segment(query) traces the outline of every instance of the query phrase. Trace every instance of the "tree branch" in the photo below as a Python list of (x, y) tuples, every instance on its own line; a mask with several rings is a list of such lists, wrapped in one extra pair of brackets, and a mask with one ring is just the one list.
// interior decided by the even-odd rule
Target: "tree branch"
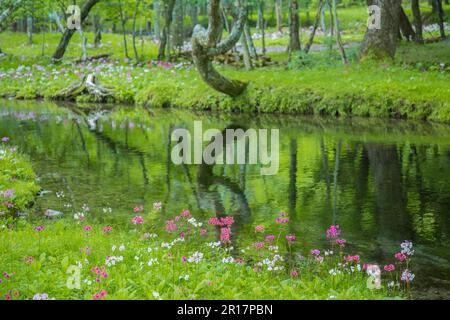
[(244, 8), (240, 7), (239, 10), (238, 18), (233, 27), (231, 33), (228, 38), (222, 41), (215, 47), (208, 49), (208, 56), (214, 56), (224, 54), (233, 48), (239, 40), (241, 36), (247, 17), (247, 13)]
[(208, 30), (207, 47), (214, 47), (219, 40), (222, 33), (222, 22), (220, 12), (220, 0), (210, 0), (208, 3), (208, 15), (209, 19), (207, 32)]

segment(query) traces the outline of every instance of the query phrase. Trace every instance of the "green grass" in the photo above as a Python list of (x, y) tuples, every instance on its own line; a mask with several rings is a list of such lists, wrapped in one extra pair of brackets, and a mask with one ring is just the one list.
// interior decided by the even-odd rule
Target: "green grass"
[[(291, 254), (283, 233), (273, 242), (280, 247), (279, 252), (269, 249), (267, 244), (261, 249), (257, 249), (251, 244), (239, 245), (240, 250), (231, 254), (230, 245), (222, 244), (217, 247), (211, 247), (206, 244), (216, 241), (216, 231), (214, 226), (204, 226), (207, 230), (206, 235), (199, 235), (199, 228), (191, 226), (184, 218), (177, 222), (177, 231), (173, 234), (152, 223), (152, 216), (159, 213), (154, 210), (144, 216), (145, 224), (135, 226), (129, 221), (120, 226), (113, 226), (110, 233), (102, 232), (104, 224), (92, 221), (88, 214), (85, 223), (67, 219), (45, 222), (45, 229), (39, 232), (34, 229), (40, 222), (31, 223), (23, 219), (16, 220), (9, 228), (0, 229), (0, 270), (10, 277), (3, 275), (0, 298), (32, 299), (35, 294), (44, 293), (55, 299), (92, 299), (95, 293), (106, 290), (107, 294), (103, 299), (313, 299), (388, 299), (405, 297), (405, 290), (388, 289), (386, 285), (394, 275), (383, 274), (383, 287), (379, 290), (369, 289), (367, 285), (369, 279), (364, 271), (358, 271), (363, 262), (349, 262), (338, 268), (337, 261), (343, 261), (344, 251), (335, 247), (335, 254), (325, 257), (323, 263), (317, 262), (309, 252), (304, 252), (306, 259)], [(283, 261), (274, 262), (276, 267), (285, 266), (280, 270), (269, 270), (266, 264), (260, 263), (265, 259), (273, 260), (276, 255), (283, 256)], [(168, 248), (162, 245), (177, 239), (179, 232), (188, 229), (193, 232), (182, 241), (176, 241)], [(108, 276), (96, 282), (96, 274), (91, 270), (97, 266), (105, 271)], [(183, 261), (183, 257), (192, 257), (196, 251), (202, 253), (203, 257), (199, 262)], [(111, 265), (105, 262), (108, 256), (122, 257), (123, 261)], [(264, 241), (264, 234), (255, 234), (255, 241)], [(332, 268), (339, 271), (335, 276), (329, 273)], [(290, 271), (296, 271), (299, 275), (291, 278)], [(93, 229), (88, 232), (83, 229), (88, 225)], [(279, 230), (274, 226), (269, 228), (269, 232)], [(234, 259), (242, 259), (240, 264)], [(76, 285), (67, 287), (67, 283)], [(149, 237), (150, 233), (158, 236)]]
[(180, 76), (186, 80), (175, 83), (169, 79), (151, 83), (136, 96), (138, 102), (153, 107), (161, 107), (169, 105), (181, 107), (222, 110), (315, 114), (325, 114), (345, 116), (355, 115), (362, 116), (407, 118), (449, 121), (450, 117), (448, 99), (450, 92), (447, 84), (449, 79), (448, 75), (443, 73), (422, 73), (415, 70), (394, 66), (366, 65), (354, 65), (347, 67), (317, 67), (300, 70), (287, 70), (267, 69), (250, 72), (229, 71), (225, 73), (230, 77), (245, 80), (251, 84), (241, 97), (234, 99), (215, 93), (194, 75)]
[[(18, 212), (26, 210), (33, 202), (36, 194), (39, 189), (35, 181), (36, 177), (30, 162), (28, 158), (20, 153), (13, 147), (8, 145), (10, 142), (0, 142), (0, 216), (4, 216), (12, 212)], [(4, 192), (8, 190), (12, 191), (12, 195), (5, 195)]]
[[(396, 63), (381, 64), (368, 62), (363, 64), (353, 63), (347, 66), (342, 65), (336, 53), (323, 52), (300, 58), (294, 58), (290, 69), (282, 66), (256, 69), (249, 72), (229, 67), (220, 67), (221, 72), (232, 78), (249, 82), (249, 86), (242, 96), (234, 99), (216, 92), (205, 84), (193, 67), (172, 67), (168, 69), (147, 65), (140, 67), (115, 61), (108, 65), (100, 64), (75, 65), (68, 63), (57, 66), (27, 67), (25, 63), (20, 69), (4, 68), (0, 95), (5, 96), (13, 96), (20, 99), (51, 98), (55, 92), (80, 79), (74, 72), (85, 73), (96, 71), (101, 81), (117, 87), (116, 100), (120, 102), (138, 103), (152, 108), (169, 106), (185, 108), (211, 110), (314, 114), (325, 115), (386, 117), (450, 121), (448, 58), (448, 41), (426, 45), (408, 44), (400, 46)], [(349, 55), (355, 59), (356, 50), (348, 50)], [(423, 56), (428, 56), (428, 62), (419, 64)], [(18, 63), (13, 59), (4, 64), (9, 65)], [(86, 101), (86, 97), (80, 97), (78, 101)], [(277, 56), (281, 60), (283, 55)]]
[[(46, 33), (44, 38), (39, 34), (35, 34), (33, 38), (34, 43), (30, 46), (26, 33), (19, 33), (6, 31), (0, 33), (0, 48), (2, 48), (3, 52), (9, 54), (11, 59), (17, 64), (22, 62), (31, 63), (42, 62), (50, 63), (52, 54), (53, 54), (62, 36), (58, 33)], [(97, 48), (92, 45), (94, 41), (94, 34), (86, 31), (85, 35), (87, 39), (87, 50), (88, 56), (103, 54), (111, 54), (116, 58), (121, 59), (125, 59), (125, 53), (122, 35), (106, 33), (102, 35), (102, 44)], [(136, 45), (139, 55), (147, 59), (155, 59), (157, 54), (158, 45), (152, 42), (149, 37), (144, 37), (142, 43), (139, 37), (136, 39)], [(82, 56), (81, 36), (75, 32), (67, 49), (65, 59), (76, 59)], [(130, 58), (134, 58), (131, 36), (127, 36), (127, 47)]]
[[(8, 55), (0, 57), (0, 72), (1, 77), (0, 96), (13, 97), (20, 99), (51, 98), (59, 90), (78, 80), (75, 70), (86, 73), (100, 67), (102, 71), (98, 75), (101, 81), (117, 87), (116, 102), (137, 103), (151, 107), (176, 107), (211, 110), (313, 114), (320, 115), (359, 116), (422, 119), (450, 122), (449, 90), (448, 86), (450, 59), (448, 54), (450, 46), (449, 41), (424, 45), (402, 42), (399, 46), (395, 63), (379, 64), (373, 63), (357, 64), (358, 47), (346, 50), (352, 62), (349, 66), (343, 66), (335, 51), (326, 50), (305, 55), (294, 56), (291, 62), (287, 64), (288, 57), (285, 51), (267, 53), (278, 65), (249, 72), (230, 67), (218, 67), (222, 72), (230, 77), (250, 82), (249, 87), (241, 97), (233, 99), (214, 91), (205, 84), (192, 66), (167, 69), (125, 62), (121, 34), (103, 34), (103, 47), (98, 48), (88, 47), (88, 55), (112, 53), (111, 65), (105, 66), (95, 64), (77, 65), (69, 63), (81, 56), (81, 43), (79, 35), (75, 34), (69, 46), (63, 65), (52, 65), (50, 58), (59, 40), (60, 34), (46, 34), (44, 52), (42, 57), (41, 35), (34, 35), (35, 45), (28, 45), (26, 34), (3, 32), (0, 36), (0, 46)], [(344, 32), (343, 38), (346, 42), (361, 41), (364, 31), (353, 24), (365, 23), (367, 12), (363, 7), (350, 7), (340, 9), (341, 25)], [(147, 37), (143, 47), (138, 40), (138, 49), (145, 62), (156, 58), (157, 46)], [(287, 35), (281, 39), (268, 40), (267, 46), (283, 46), (287, 44)], [(321, 35), (314, 41), (325, 44), (335, 40)], [(92, 43), (94, 34), (87, 32), (88, 43)], [(132, 57), (131, 37), (128, 37), (129, 52)], [(90, 101), (89, 97), (81, 96), (78, 101)], [(303, 44), (307, 40), (303, 34)], [(36, 65), (44, 67), (37, 70)]]

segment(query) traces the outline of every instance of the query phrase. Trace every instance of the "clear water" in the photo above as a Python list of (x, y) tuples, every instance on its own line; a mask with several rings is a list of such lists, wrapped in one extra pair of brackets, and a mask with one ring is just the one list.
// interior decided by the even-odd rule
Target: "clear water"
[[(219, 214), (234, 215), (236, 222), (236, 245), (252, 236), (254, 225), (271, 224), (280, 211), (289, 212), (291, 232), (297, 235), (296, 251), (306, 254), (313, 248), (325, 246), (325, 231), (330, 224), (340, 224), (348, 243), (348, 253), (359, 254), (369, 262), (386, 263), (393, 260), (393, 254), (404, 239), (412, 240), (416, 247), (414, 271), (416, 275), (414, 297), (419, 298), (450, 298), (450, 125), (417, 122), (361, 119), (352, 120), (287, 116), (228, 115), (171, 110), (101, 110), (105, 106), (84, 108), (71, 105), (56, 105), (52, 103), (0, 101), (0, 136), (9, 136), (21, 151), (29, 155), (44, 191), (33, 209), (39, 216), (47, 209), (61, 210), (68, 216), (87, 204), (97, 219), (107, 222), (127, 224), (133, 215), (132, 208), (139, 205), (150, 207), (156, 201), (162, 201), (161, 222), (185, 209), (191, 210), (195, 216), (207, 218)], [(260, 176), (260, 165), (229, 165), (225, 166), (175, 165), (170, 161), (170, 153), (174, 143), (169, 140), (174, 127), (192, 128), (194, 120), (203, 120), (203, 128), (276, 128), (280, 129), (280, 169), (276, 176)], [(65, 199), (56, 198), (56, 191), (64, 191)], [(103, 213), (102, 208), (113, 207), (113, 213)], [(72, 208), (64, 207), (68, 202)]]

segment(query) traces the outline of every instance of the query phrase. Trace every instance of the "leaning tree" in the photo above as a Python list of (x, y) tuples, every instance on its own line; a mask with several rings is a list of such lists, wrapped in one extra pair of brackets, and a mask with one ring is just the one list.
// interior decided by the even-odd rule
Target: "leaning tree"
[[(21, 0), (4, 0), (0, 1), (0, 32), (4, 27), (7, 23), (7, 22), (14, 12), (19, 8), (23, 1)], [(0, 47), (0, 54), (2, 54), (2, 51)]]
[(222, 20), (220, 6), (220, 0), (210, 0), (208, 3), (208, 15), (209, 21), (207, 30), (199, 24), (195, 26), (192, 37), (192, 53), (194, 62), (203, 80), (210, 86), (216, 90), (233, 97), (240, 95), (245, 89), (247, 84), (243, 82), (226, 78), (214, 69), (212, 62), (213, 58), (218, 55), (224, 54), (233, 48), (239, 40), (242, 34), (247, 17), (247, 13), (244, 7), (240, 5), (239, 0), (237, 8), (238, 12), (238, 17), (233, 26), (231, 33), (227, 38), (220, 41), (222, 34)]
[(374, 17), (380, 19), (380, 26), (368, 26), (363, 43), (361, 47), (361, 57), (363, 58), (369, 56), (375, 58), (394, 58), (396, 50), (399, 32), (399, 20), (401, 8), (401, 0), (368, 0), (367, 2), (368, 6), (378, 6), (379, 10), (375, 15), (379, 14), (379, 17)]
[[(73, 35), (76, 31), (76, 29), (72, 29), (66, 28), (63, 35), (62, 36), (57, 48), (53, 55), (52, 60), (57, 61), (61, 60), (65, 53), (68, 45)], [(80, 13), (80, 21), (81, 25), (82, 25), (88, 16), (91, 9), (101, 0), (87, 0), (81, 8)]]

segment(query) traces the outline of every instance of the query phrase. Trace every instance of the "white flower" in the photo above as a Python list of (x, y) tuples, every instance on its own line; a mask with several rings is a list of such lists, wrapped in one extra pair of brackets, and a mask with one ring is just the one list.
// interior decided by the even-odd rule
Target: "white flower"
[(74, 219), (77, 220), (84, 220), (85, 216), (83, 213), (75, 213), (74, 215)]
[(194, 252), (192, 256), (188, 258), (188, 262), (198, 263), (202, 260), (203, 256), (203, 253), (197, 251), (195, 252)]
[(115, 262), (119, 262), (123, 261), (123, 256), (108, 256), (105, 261), (105, 264), (108, 266), (113, 266), (117, 263)]
[(406, 269), (402, 272), (401, 279), (402, 281), (409, 282), (413, 281), (415, 277), (415, 275), (407, 269)]
[(33, 296), (33, 300), (48, 300), (48, 294), (44, 293), (40, 294), (41, 293), (38, 293)]
[(214, 248), (220, 247), (221, 243), (220, 241), (216, 242), (212, 242), (205, 244), (209, 247)]
[(172, 246), (178, 242), (184, 242), (185, 240), (184, 238), (180, 237), (179, 237), (175, 239), (170, 243), (170, 246)]
[(150, 266), (155, 265), (153, 264), (158, 264), (158, 260), (156, 258), (152, 258), (148, 261), (147, 265)]
[(165, 242), (164, 241), (161, 245), (162, 248), (165, 248), (170, 249), (171, 247), (171, 245), (169, 243)]
[(226, 257), (222, 259), (222, 262), (225, 263), (232, 263), (234, 262), (234, 258), (230, 256), (231, 257)]
[(119, 251), (124, 251), (125, 250), (125, 246), (123, 244), (119, 247)]
[(401, 253), (405, 254), (406, 255), (410, 256), (414, 255), (413, 244), (411, 241), (405, 240), (401, 245), (402, 251), (401, 249)]
[(113, 245), (111, 249), (113, 252), (115, 251), (117, 247), (115, 246), (117, 245)]

